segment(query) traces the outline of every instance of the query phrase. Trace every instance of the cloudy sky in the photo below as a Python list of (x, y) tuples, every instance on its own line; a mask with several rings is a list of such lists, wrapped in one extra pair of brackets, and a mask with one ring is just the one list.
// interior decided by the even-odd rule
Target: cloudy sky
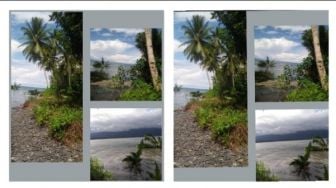
[(90, 46), (91, 52), (91, 59), (100, 59), (103, 57), (107, 60), (113, 62), (129, 64), (135, 64), (136, 60), (140, 58), (141, 54), (139, 50), (135, 47), (135, 40), (137, 34), (144, 31), (143, 29), (134, 29), (124, 28), (126, 29), (118, 28), (92, 28), (91, 31)]
[(311, 130), (315, 130), (328, 129), (328, 110), (325, 109), (321, 110), (314, 110), (306, 109), (304, 110), (256, 110), (256, 136), (269, 135), (275, 134), (277, 135), (293, 133), (300, 131)]
[(146, 128), (161, 128), (162, 120), (162, 112), (160, 108), (115, 108), (111, 109), (105, 108), (101, 108), (99, 109), (91, 109), (91, 124), (90, 129), (91, 127), (91, 132), (116, 132), (125, 131), (133, 129)]
[(183, 53), (185, 46), (180, 46), (186, 39), (184, 36), (183, 30), (181, 29), (182, 25), (185, 25), (187, 19), (191, 19), (193, 15), (201, 15), (205, 17), (208, 22), (209, 20), (209, 25), (213, 27), (218, 24), (215, 19), (211, 19), (211, 12), (175, 12), (174, 15), (174, 80), (175, 84), (181, 85), (184, 87), (189, 88), (208, 89), (209, 85), (206, 73), (206, 71), (202, 70), (199, 65), (196, 64), (187, 60)]
[(21, 27), (25, 26), (25, 21), (30, 21), (32, 17), (36, 17), (43, 18), (44, 22), (48, 24), (48, 28), (52, 28), (55, 27), (55, 24), (49, 20), (50, 12), (11, 12), (11, 72), (11, 81), (12, 83), (16, 82), (24, 86), (38, 87), (43, 88), (47, 86), (45, 78), (44, 73), (38, 66), (31, 62), (28, 62), (24, 57), (22, 53), (24, 46), (20, 46), (24, 41), (24, 37), (22, 32)]
[(301, 38), (304, 31), (310, 28), (310, 26), (255, 26), (255, 39), (254, 43), (255, 45), (255, 57), (259, 59), (266, 59), (266, 56), (268, 56), (272, 59), (279, 61), (299, 63), (308, 55), (308, 51), (305, 48), (301, 43)]

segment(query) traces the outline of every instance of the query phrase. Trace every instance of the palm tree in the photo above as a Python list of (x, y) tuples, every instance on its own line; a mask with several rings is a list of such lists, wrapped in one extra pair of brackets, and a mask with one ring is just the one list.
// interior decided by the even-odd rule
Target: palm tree
[[(184, 52), (184, 53), (189, 61), (196, 63), (200, 63), (201, 67), (206, 70), (209, 71), (208, 69), (208, 65), (206, 59), (208, 52), (209, 54), (210, 46), (210, 30), (209, 23), (205, 21), (205, 17), (198, 15), (194, 15), (190, 21), (189, 18), (186, 22), (186, 25), (183, 25), (182, 28), (184, 30), (184, 34), (187, 39), (185, 42), (180, 45), (182, 46), (186, 45)], [(209, 86), (211, 86), (209, 75), (207, 72)]]
[(319, 136), (317, 136), (313, 138), (312, 143), (317, 145), (312, 145), (312, 150), (315, 151), (328, 151), (328, 140), (326, 140)]
[(162, 177), (161, 170), (159, 166), (155, 161), (155, 167), (154, 172), (147, 172), (148, 176), (149, 176), (150, 180), (154, 180), (158, 181), (162, 179)]
[(309, 171), (310, 169), (309, 167), (310, 163), (309, 161), (311, 149), (312, 149), (312, 146), (311, 141), (305, 149), (305, 151), (304, 155), (299, 155), (298, 158), (294, 159), (290, 164), (290, 165), (295, 167), (295, 172), (296, 172), (298, 176), (302, 176), (304, 179), (309, 180), (311, 175)]
[[(20, 28), (23, 32), (25, 42), (24, 42), (19, 46), (24, 46), (23, 53), (28, 61), (32, 62), (37, 63), (40, 68), (45, 69), (45, 62), (46, 55), (50, 49), (48, 45), (49, 36), (48, 33), (47, 24), (45, 24), (41, 18), (33, 17), (30, 22), (26, 22), (24, 26)], [(47, 76), (45, 70), (45, 77), (47, 86), (48, 88), (48, 81)]]
[(161, 148), (162, 146), (162, 142), (161, 137), (155, 137), (152, 135), (145, 135), (143, 139), (141, 140), (140, 144), (141, 144), (143, 148)]
[(122, 161), (127, 163), (127, 167), (131, 173), (132, 173), (136, 176), (142, 173), (141, 161), (142, 161), (141, 155), (142, 153), (142, 147), (139, 147), (137, 151), (138, 152), (131, 152), (130, 155), (126, 156)]
[(313, 25), (312, 27), (311, 25), (312, 30), (312, 34), (314, 50), (316, 64), (318, 72), (321, 85), (324, 90), (328, 90), (328, 82), (327, 78), (326, 71), (323, 60), (320, 43), (319, 27), (317, 25)]
[(147, 51), (147, 59), (149, 66), (150, 71), (152, 79), (153, 85), (156, 91), (160, 91), (161, 90), (161, 86), (159, 78), (158, 70), (157, 70), (155, 58), (153, 49), (152, 36), (152, 29), (150, 28), (145, 28), (146, 47)]
[(265, 68), (265, 71), (268, 72), (269, 72), (270, 69), (274, 67), (275, 67), (275, 64), (274, 60), (270, 60), (268, 56), (267, 55), (266, 60), (263, 60), (259, 61), (258, 66), (261, 67)]

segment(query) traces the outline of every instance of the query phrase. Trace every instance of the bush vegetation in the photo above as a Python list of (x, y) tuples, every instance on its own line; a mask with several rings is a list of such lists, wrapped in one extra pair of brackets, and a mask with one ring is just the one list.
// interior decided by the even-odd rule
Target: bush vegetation
[(288, 101), (324, 101), (328, 100), (328, 91), (323, 90), (320, 85), (313, 82), (307, 79), (306, 79), (299, 80), (299, 84), (298, 82), (299, 87), (289, 92), (286, 99)]
[(128, 101), (132, 101), (136, 100), (140, 101), (143, 100), (152, 101), (156, 101), (161, 100), (161, 91), (156, 91), (153, 87), (153, 86), (143, 81), (139, 80), (134, 80), (136, 81), (132, 82), (132, 86), (121, 94), (120, 99), (121, 100)]
[(90, 179), (93, 180), (112, 180), (112, 173), (104, 169), (104, 167), (101, 163), (97, 158), (90, 158)]
[(256, 164), (256, 180), (259, 181), (278, 181), (278, 177), (277, 177), (271, 173), (273, 172), (269, 171), (271, 170), (267, 168), (263, 162), (259, 161)]

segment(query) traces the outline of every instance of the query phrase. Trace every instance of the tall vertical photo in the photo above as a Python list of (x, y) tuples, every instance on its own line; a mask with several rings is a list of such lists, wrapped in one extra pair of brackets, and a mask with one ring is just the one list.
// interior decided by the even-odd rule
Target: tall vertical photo
[(246, 11), (185, 11), (174, 13), (174, 80), (175, 84), (174, 89), (174, 168), (236, 167), (247, 167), (248, 161), (247, 89), (246, 38)]
[(10, 73), (11, 87), (10, 104), (11, 108), (10, 135), (11, 150), (10, 154), (11, 162), (82, 162), (82, 136), (83, 132), (82, 113), (82, 44), (82, 12), (46, 12), (48, 11), (34, 12), (15, 11), (10, 13), (10, 40), (11, 52)]

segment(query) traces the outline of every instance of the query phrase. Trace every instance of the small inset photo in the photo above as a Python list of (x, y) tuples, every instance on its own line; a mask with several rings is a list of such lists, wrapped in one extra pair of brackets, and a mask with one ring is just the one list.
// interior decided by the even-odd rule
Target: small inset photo
[(329, 27), (324, 25), (281, 25), (277, 26), (259, 25), (254, 27), (255, 77), (255, 102), (284, 102), (289, 101), (293, 102), (300, 101), (328, 101), (328, 86), (329, 46)]
[(113, 181), (117, 181), (121, 180), (128, 181), (162, 181), (162, 112), (161, 108), (116, 108), (112, 109), (106, 108), (98, 108), (96, 109), (91, 109), (91, 123), (90, 127), (91, 131), (90, 152), (90, 172), (91, 180), (100, 181), (106, 180)]
[(328, 153), (329, 148), (328, 131), (328, 109), (297, 109), (293, 110), (256, 110), (256, 181), (315, 181), (322, 180), (327, 181), (329, 178), (329, 166)]
[(90, 63), (91, 71), (90, 75), (91, 101), (161, 101), (162, 84), (162, 30), (157, 28), (91, 28), (90, 33)]

